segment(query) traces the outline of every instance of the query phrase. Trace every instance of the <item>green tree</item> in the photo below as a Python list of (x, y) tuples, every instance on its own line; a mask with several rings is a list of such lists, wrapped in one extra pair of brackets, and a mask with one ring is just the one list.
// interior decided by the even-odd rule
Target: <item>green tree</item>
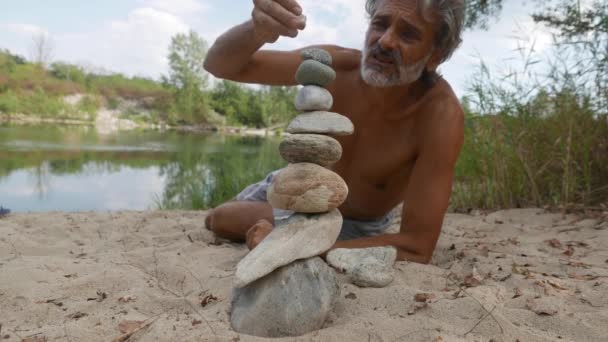
[[(595, 108), (608, 115), (608, 98), (608, 2), (604, 0), (594, 0), (588, 1), (583, 5), (581, 1), (561, 0), (556, 3), (545, 0), (538, 0), (547, 3), (543, 10), (534, 14), (533, 19), (555, 29), (554, 38), (560, 50), (560, 56), (571, 56), (569, 65), (561, 70), (561, 74), (556, 76), (569, 80), (580, 79), (580, 83), (574, 86), (584, 92), (593, 99)], [(560, 64), (569, 60), (559, 60)]]
[(238, 119), (247, 109), (247, 93), (242, 86), (234, 82), (222, 79), (210, 93), (211, 101), (211, 105), (214, 110), (220, 114), (226, 116), (231, 121), (241, 121)]
[(262, 90), (264, 102), (264, 108), (265, 108), (263, 120), (266, 127), (271, 127), (280, 124), (286, 123), (293, 119), (298, 114), (293, 103), (297, 93), (297, 87), (284, 87), (273, 86), (271, 87), (266, 87)]
[(497, 18), (502, 9), (503, 0), (466, 0), (465, 15), (465, 28), (487, 28), (489, 19), (491, 17)]
[(178, 34), (173, 37), (169, 49), (169, 58), (170, 73), (165, 82), (175, 88), (175, 101), (172, 116), (180, 121), (188, 123), (206, 123), (208, 120), (208, 109), (204, 93), (204, 89), (207, 85), (208, 81), (208, 77), (203, 67), (203, 63), (207, 52), (207, 44), (195, 31), (191, 31), (187, 34)]
[(81, 84), (84, 84), (86, 78), (86, 74), (82, 68), (78, 66), (66, 63), (60, 62), (56, 62), (51, 65), (50, 70), (51, 75), (59, 79), (64, 80), (70, 81)]

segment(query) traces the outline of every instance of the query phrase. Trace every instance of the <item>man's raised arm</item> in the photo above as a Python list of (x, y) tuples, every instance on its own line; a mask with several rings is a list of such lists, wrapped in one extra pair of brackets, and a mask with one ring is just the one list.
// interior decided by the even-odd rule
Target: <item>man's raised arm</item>
[(302, 14), (302, 10), (296, 0), (255, 0), (251, 20), (234, 27), (219, 37), (210, 49), (205, 60), (204, 68), (216, 77), (242, 82), (275, 85), (295, 85), (294, 75), (301, 60), (297, 52), (258, 51), (265, 43), (274, 43), (280, 36), (295, 37), (305, 26), (305, 18)]

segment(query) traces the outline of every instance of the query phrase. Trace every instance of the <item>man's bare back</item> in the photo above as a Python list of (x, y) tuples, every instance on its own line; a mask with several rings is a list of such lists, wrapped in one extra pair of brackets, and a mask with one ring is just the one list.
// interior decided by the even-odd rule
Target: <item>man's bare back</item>
[[(399, 258), (419, 262), (429, 262), (439, 236), (444, 215), (449, 203), (454, 168), (463, 140), (463, 114), (457, 99), (448, 84), (441, 78), (426, 80), (418, 74), (415, 80), (405, 83), (395, 77), (407, 77), (408, 60), (394, 61), (390, 56), (419, 55), (428, 61), (424, 67), (433, 74), (441, 55), (430, 53), (433, 40), (432, 24), (424, 20), (414, 0), (379, 0), (369, 29), (364, 52), (332, 46), (320, 46), (332, 54), (337, 79), (327, 87), (335, 99), (331, 111), (347, 116), (355, 125), (355, 134), (350, 136), (334, 136), (343, 146), (343, 155), (338, 163), (330, 167), (345, 180), (349, 188), (348, 199), (339, 209), (346, 218), (361, 220), (373, 220), (384, 216), (403, 201), (403, 216), (400, 233), (337, 242), (334, 248), (356, 248), (391, 245), (397, 247)], [(206, 68), (217, 76), (243, 82), (294, 85), (293, 76), (301, 59), (300, 52), (258, 51), (260, 42), (239, 48), (235, 46), (249, 38), (255, 41), (261, 27), (268, 28), (255, 20), (257, 10), (283, 17), (268, 8), (263, 0), (259, 0), (254, 11), (254, 20), (236, 27), (218, 39), (210, 51), (206, 63)], [(250, 248), (254, 248), (272, 228), (272, 212), (267, 203), (229, 203), (214, 210), (209, 224), (216, 233), (235, 239), (247, 238)], [(411, 29), (408, 25), (416, 27), (417, 35), (409, 40), (403, 39), (402, 31)], [(387, 72), (386, 78), (382, 73), (394, 66), (402, 68), (395, 76)], [(384, 87), (369, 84), (376, 82), (402, 82), (395, 85)], [(295, 1), (269, 1), (275, 5), (283, 4), (287, 9)], [(399, 53), (388, 54), (388, 49), (399, 49)], [(231, 70), (230, 63), (242, 66)], [(229, 53), (237, 57), (223, 58)], [(272, 41), (273, 37), (261, 41)]]

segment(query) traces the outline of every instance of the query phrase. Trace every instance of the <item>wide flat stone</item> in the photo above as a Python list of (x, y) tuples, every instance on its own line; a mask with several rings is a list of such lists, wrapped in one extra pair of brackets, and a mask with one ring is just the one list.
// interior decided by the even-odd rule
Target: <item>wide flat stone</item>
[(287, 210), (291, 210), (300, 213), (320, 213), (327, 212), (339, 207), (346, 200), (348, 193), (348, 187), (342, 178), (334, 172), (318, 165), (310, 163), (300, 163), (289, 165), (276, 175), (267, 191), (267, 199), (273, 208)]
[(362, 287), (374, 287), (379, 288), (387, 286), (394, 280), (394, 273), (393, 266), (396, 260), (397, 254), (396, 248), (392, 247), (372, 247), (374, 248), (354, 249), (336, 249), (329, 252), (327, 256), (327, 261), (330, 265), (343, 272), (349, 277), (351, 282), (356, 285)]
[(270, 274), (242, 288), (238, 288), (233, 291), (233, 295), (231, 311), (231, 325), (236, 332), (261, 337), (281, 337), (298, 336), (321, 329), (327, 319), (329, 314), (340, 296), (340, 286), (334, 271), (319, 258), (317, 257), (294, 262), (276, 270)]
[(343, 221), (341, 213), (337, 209), (328, 213), (317, 215), (295, 214), (285, 220), (281, 220), (267, 237), (238, 263), (234, 283), (235, 287), (243, 287), (265, 276), (275, 270), (296, 260), (308, 258), (320, 255), (329, 250), (337, 240)]
[(302, 51), (301, 55), (304, 60), (314, 60), (318, 62), (322, 63), (328, 66), (332, 66), (332, 58), (331, 54), (327, 51), (323, 49), (319, 48), (309, 48)]
[(315, 85), (323, 87), (334, 81), (336, 77), (335, 71), (330, 67), (324, 64), (314, 60), (304, 60), (298, 68), (295, 77), (298, 84), (305, 85)]
[(350, 135), (354, 133), (354, 126), (350, 119), (345, 116), (336, 113), (323, 111), (316, 111), (298, 115), (289, 125), (286, 131), (293, 134), (304, 133), (340, 135)]
[(308, 85), (300, 89), (295, 99), (294, 105), (297, 110), (301, 112), (316, 111), (326, 111), (331, 109), (333, 105), (333, 98), (331, 94), (327, 89), (317, 86), (312, 85)]
[(342, 148), (339, 142), (335, 139), (329, 136), (313, 134), (296, 134), (286, 136), (279, 146), (279, 150), (282, 157), (289, 163), (312, 163), (324, 166), (328, 166), (334, 164), (341, 159), (342, 152)]

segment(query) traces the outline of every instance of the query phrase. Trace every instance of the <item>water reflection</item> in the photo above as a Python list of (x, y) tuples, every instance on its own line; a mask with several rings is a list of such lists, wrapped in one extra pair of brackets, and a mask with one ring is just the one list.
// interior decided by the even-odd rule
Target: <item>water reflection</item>
[(26, 127), (0, 126), (0, 205), (19, 211), (78, 210), (117, 210), (121, 209), (140, 210), (158, 207), (169, 209), (200, 209), (214, 206), (231, 198), (247, 185), (264, 177), (270, 171), (285, 165), (278, 153), (278, 139), (272, 138), (223, 136), (173, 132), (123, 132), (113, 135), (98, 135), (95, 130), (83, 127), (30, 126)]

